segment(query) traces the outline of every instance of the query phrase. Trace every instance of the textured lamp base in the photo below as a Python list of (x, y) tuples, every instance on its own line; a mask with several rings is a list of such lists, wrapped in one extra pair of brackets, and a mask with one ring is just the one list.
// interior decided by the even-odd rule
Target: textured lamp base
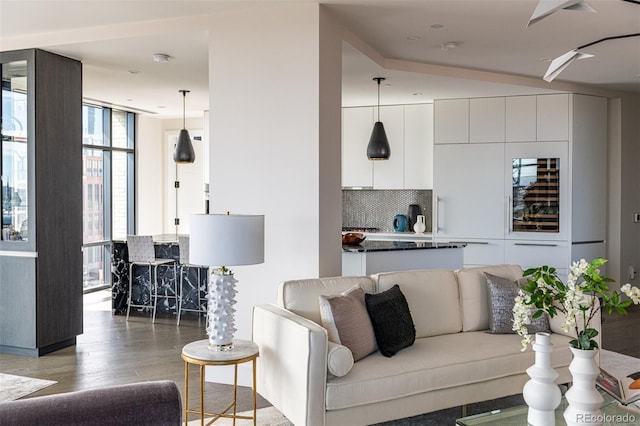
[(233, 272), (225, 268), (219, 268), (212, 271), (210, 275), (209, 287), (207, 297), (208, 308), (207, 306), (208, 319), (206, 331), (209, 337), (209, 349), (216, 351), (225, 351), (233, 349), (233, 336), (236, 330), (234, 317), (235, 309), (234, 310), (236, 292), (235, 285), (238, 281), (234, 279)]

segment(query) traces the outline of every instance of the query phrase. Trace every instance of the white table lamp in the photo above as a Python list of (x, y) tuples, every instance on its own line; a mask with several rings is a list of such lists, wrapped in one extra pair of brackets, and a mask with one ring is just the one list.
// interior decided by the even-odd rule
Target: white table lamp
[(234, 215), (228, 214), (206, 214), (192, 215), (190, 225), (190, 241), (189, 245), (190, 263), (210, 266), (210, 273), (207, 297), (207, 333), (209, 337), (209, 347), (213, 350), (221, 351), (233, 349), (233, 336), (235, 331), (234, 308), (236, 291), (234, 273), (226, 267), (264, 263), (264, 215)]

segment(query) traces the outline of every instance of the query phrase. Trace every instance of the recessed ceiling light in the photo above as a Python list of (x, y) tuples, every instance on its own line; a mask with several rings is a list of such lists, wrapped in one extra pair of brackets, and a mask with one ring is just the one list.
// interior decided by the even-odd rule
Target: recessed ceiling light
[(134, 100), (131, 98), (127, 98), (126, 100), (127, 102), (131, 102)]
[(384, 83), (383, 86), (386, 87), (390, 87), (393, 85), (389, 83)]
[(168, 61), (172, 58), (170, 55), (161, 53), (157, 53), (152, 55), (154, 61), (157, 62), (170, 62)]
[(128, 70), (128, 73), (133, 75), (137, 75), (141, 74), (141, 71), (137, 70)]
[(414, 96), (420, 96), (424, 94), (421, 92), (417, 92), (412, 94)]
[(163, 105), (159, 105), (161, 106), (157, 106), (157, 108), (161, 109), (165, 109), (167, 107)]
[(550, 58), (544, 57), (539, 59), (539, 62), (547, 63), (552, 61), (552, 59)]
[(422, 37), (415, 35), (410, 35), (412, 36), (407, 36), (406, 39), (410, 41), (415, 41), (420, 39)]
[(454, 49), (458, 46), (458, 43), (456, 42), (451, 41), (442, 43), (441, 44), (440, 46), (442, 50), (447, 51)]
[(432, 24), (430, 27), (430, 28), (435, 29), (440, 29), (444, 27), (444, 25), (440, 24)]

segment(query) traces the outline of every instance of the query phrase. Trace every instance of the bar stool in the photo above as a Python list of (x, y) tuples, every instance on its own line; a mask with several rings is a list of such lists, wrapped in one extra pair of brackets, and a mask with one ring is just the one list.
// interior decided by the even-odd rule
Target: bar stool
[[(177, 279), (176, 274), (177, 270), (175, 261), (172, 259), (155, 258), (155, 253), (152, 236), (129, 235), (127, 238), (127, 244), (129, 260), (129, 287), (128, 302), (126, 319), (128, 322), (131, 307), (152, 308), (152, 323), (156, 322), (155, 321), (158, 297), (167, 298), (175, 298), (177, 304)], [(133, 275), (133, 268), (135, 265), (146, 266), (149, 268), (149, 277), (150, 281), (149, 294), (149, 300), (150, 304), (132, 304)], [(161, 297), (158, 293), (157, 268), (162, 265), (174, 268), (173, 290), (174, 296), (166, 295)]]
[[(181, 313), (184, 311), (197, 312), (199, 317), (201, 313), (207, 314), (206, 297), (208, 282), (208, 266), (189, 264), (189, 235), (179, 235), (178, 239), (180, 259), (180, 278), (179, 285), (180, 295), (178, 305), (177, 325), (180, 326)], [(184, 292), (183, 293), (184, 283), (184, 268), (197, 268), (197, 285), (194, 287), (197, 292), (197, 298), (193, 298), (197, 304), (197, 308), (183, 308)], [(204, 289), (205, 296), (202, 298), (202, 292), (200, 288), (201, 280), (201, 270), (207, 268), (207, 284)]]

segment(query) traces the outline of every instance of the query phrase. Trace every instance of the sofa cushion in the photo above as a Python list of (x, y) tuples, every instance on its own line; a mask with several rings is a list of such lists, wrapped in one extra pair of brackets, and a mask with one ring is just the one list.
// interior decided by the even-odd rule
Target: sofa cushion
[(489, 328), (488, 302), (486, 279), (483, 273), (487, 272), (497, 276), (508, 278), (515, 280), (522, 277), (522, 269), (517, 265), (497, 265), (493, 266), (489, 266), (459, 269), (456, 273), (460, 296), (460, 304), (462, 315), (462, 331), (472, 331), (485, 330)]
[(327, 329), (329, 341), (343, 345), (350, 349), (354, 362), (377, 350), (376, 339), (372, 325), (365, 303), (365, 291), (358, 285), (338, 295), (330, 296), (320, 295), (319, 300), (322, 326)]
[(375, 286), (373, 280), (368, 277), (329, 277), (331, 278), (308, 279), (287, 281), (280, 283), (278, 289), (277, 304), (284, 308), (313, 321), (318, 324), (321, 324), (321, 320), (320, 309), (318, 299), (319, 295), (337, 295), (346, 290), (356, 285), (360, 285), (366, 292), (371, 293), (375, 292)]
[[(521, 353), (520, 336), (511, 334), (489, 334), (483, 331), (459, 333), (416, 339), (414, 345), (399, 352), (392, 358), (387, 358), (377, 352), (355, 363), (349, 374), (343, 377), (328, 378), (326, 390), (326, 410), (333, 410), (391, 400), (434, 390), (459, 387), (472, 383), (485, 382), (489, 380), (517, 375), (526, 375), (525, 370), (534, 364), (534, 351), (530, 348)], [(551, 367), (556, 368), (567, 368), (572, 358), (568, 343), (572, 338), (552, 333), (551, 340), (555, 350), (551, 353)]]
[(404, 271), (381, 273), (374, 276), (378, 283), (378, 291), (384, 291), (398, 284), (408, 303), (416, 330), (416, 338), (460, 332), (462, 328), (459, 299), (458, 286), (453, 270), (417, 270), (415, 271)]
[(330, 341), (328, 342), (327, 365), (327, 371), (334, 376), (341, 377), (345, 375), (350, 371), (354, 364), (354, 359), (351, 351), (347, 347)]
[[(485, 272), (488, 290), (489, 312), (489, 333), (501, 333), (514, 334), (513, 325), (513, 309), (515, 304), (515, 300), (521, 287), (527, 284), (527, 280), (524, 276), (517, 280), (501, 277)], [(537, 309), (533, 308), (530, 311), (530, 324), (527, 325), (527, 329), (530, 334), (543, 331), (549, 331), (550, 327), (548, 317), (546, 313), (537, 318), (531, 318)]]
[(405, 297), (397, 284), (391, 288), (378, 294), (365, 294), (365, 299), (367, 310), (371, 319), (378, 347), (381, 353), (387, 357), (391, 357), (404, 348), (410, 346), (414, 343), (416, 334), (414, 325), (407, 301)]

